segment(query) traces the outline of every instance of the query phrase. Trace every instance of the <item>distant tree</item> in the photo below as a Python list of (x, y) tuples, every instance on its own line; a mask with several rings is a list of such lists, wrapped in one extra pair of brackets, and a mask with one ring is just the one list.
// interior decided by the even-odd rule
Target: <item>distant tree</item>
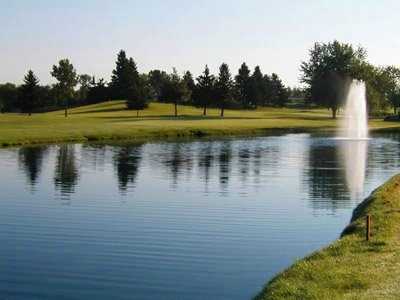
[(4, 113), (5, 112), (9, 112), (14, 110), (18, 108), (18, 98), (19, 90), (17, 86), (15, 84), (11, 83), (6, 83), (4, 84), (0, 84), (0, 112)]
[(397, 86), (394, 90), (393, 89), (389, 95), (389, 101), (390, 101), (392, 105), (394, 110), (394, 114), (398, 114), (399, 110), (398, 109), (400, 106), (400, 88), (398, 87)]
[(141, 75), (137, 80), (135, 85), (132, 85), (130, 89), (128, 89), (127, 108), (133, 110), (137, 110), (137, 116), (139, 116), (139, 111), (145, 109), (148, 105), (149, 101), (154, 97), (153, 92), (151, 85), (146, 75)]
[(305, 97), (305, 92), (304, 88), (298, 87), (294, 87), (290, 88), (290, 86), (288, 89), (289, 97), (293, 98), (297, 98), (304, 99)]
[(225, 108), (233, 101), (233, 95), (234, 83), (232, 79), (231, 74), (229, 70), (229, 66), (225, 63), (224, 63), (220, 66), (219, 70), (219, 74), (218, 77), (216, 81), (216, 92), (217, 104), (221, 111), (219, 116), (223, 117)]
[(183, 80), (186, 84), (186, 85), (189, 90), (191, 94), (191, 99), (188, 101), (191, 102), (194, 100), (192, 99), (195, 93), (196, 87), (195, 80), (194, 82), (193, 76), (190, 71), (187, 71), (184, 73)]
[(120, 50), (117, 56), (116, 66), (112, 73), (111, 81), (110, 85), (112, 93), (112, 99), (126, 99), (128, 94), (129, 85), (128, 64), (128, 59), (124, 50)]
[(262, 103), (261, 105), (265, 106), (272, 105), (271, 99), (272, 97), (272, 84), (270, 76), (269, 77), (266, 73), (263, 77), (263, 96)]
[(251, 86), (250, 71), (248, 67), (245, 63), (243, 63), (240, 68), (235, 78), (235, 81), (238, 93), (239, 100), (243, 108), (248, 108), (252, 107), (251, 94)]
[(392, 66), (388, 66), (383, 68), (379, 68), (378, 75), (379, 73), (378, 80), (375, 80), (376, 86), (380, 90), (381, 94), (385, 96), (389, 104), (393, 107), (395, 115), (397, 112), (397, 110), (400, 105), (400, 69), (396, 67)]
[(263, 105), (265, 94), (266, 89), (263, 75), (259, 66), (256, 66), (254, 71), (250, 79), (249, 97), (251, 100), (251, 106), (255, 108), (258, 105)]
[(73, 98), (74, 88), (78, 84), (78, 79), (76, 71), (73, 66), (68, 59), (63, 59), (59, 61), (58, 65), (53, 65), (51, 75), (58, 81), (56, 85), (56, 89), (58, 90), (59, 96), (64, 103), (65, 111), (65, 117), (69, 116), (68, 115), (69, 100)]
[(113, 72), (110, 85), (113, 99), (122, 99), (127, 100), (127, 109), (134, 109), (138, 112), (146, 107), (149, 99), (150, 87), (147, 83), (148, 81), (141, 78), (137, 70), (137, 66), (132, 57), (127, 58), (125, 51), (121, 50), (118, 54), (116, 63), (116, 67)]
[(174, 103), (174, 116), (177, 117), (178, 115), (178, 111), (177, 109), (178, 105), (187, 102), (190, 98), (191, 92), (188, 88), (185, 81), (181, 79), (176, 70), (173, 68), (173, 73), (169, 75), (168, 80), (164, 83), (161, 94), (161, 101), (168, 103)]
[(370, 114), (386, 112), (391, 105), (395, 110), (396, 100), (396, 89), (398, 85), (398, 81), (399, 71), (397, 68), (391, 66), (387, 67), (376, 67), (369, 63), (364, 63), (360, 69), (361, 78), (366, 84), (366, 90), (367, 98), (368, 110)]
[(207, 65), (206, 65), (203, 73), (197, 79), (196, 91), (195, 96), (195, 105), (201, 107), (203, 107), (203, 115), (206, 116), (207, 114), (207, 107), (210, 106), (215, 95), (215, 78), (214, 76), (210, 74), (210, 71)]
[(37, 107), (40, 108), (38, 111), (46, 111), (50, 108), (55, 108), (57, 105), (56, 101), (57, 97), (56, 91), (52, 86), (48, 85), (44, 86), (39, 86), (38, 92), (39, 96), (39, 103)]
[(337, 111), (343, 104), (343, 86), (347, 77), (359, 79), (362, 79), (362, 71), (366, 56), (366, 52), (362, 47), (354, 48), (349, 44), (345, 44), (335, 41), (326, 44), (316, 43), (310, 51), (310, 55), (309, 60), (301, 63), (302, 82), (306, 84), (308, 88), (308, 94), (312, 102), (325, 106), (332, 110), (332, 117), (336, 118)]
[(120, 50), (117, 57), (116, 66), (112, 73), (111, 81), (110, 85), (112, 93), (112, 99), (128, 100), (128, 97), (132, 98), (132, 94), (139, 93), (138, 91), (135, 91), (135, 89), (139, 89), (139, 75), (136, 64), (132, 58), (128, 59), (124, 50)]
[(91, 84), (92, 80), (92, 76), (91, 76), (87, 74), (82, 74), (78, 76), (78, 82), (80, 86), (78, 92), (78, 100), (82, 102), (85, 102), (87, 99), (88, 94)]
[(92, 77), (89, 88), (87, 96), (87, 101), (90, 105), (91, 104), (102, 102), (108, 100), (110, 96), (110, 91), (106, 83), (103, 78), (102, 78), (97, 81), (96, 81), (95, 77)]
[(154, 91), (155, 95), (155, 99), (159, 100), (160, 101), (161, 90), (163, 86), (168, 79), (168, 74), (164, 71), (157, 70), (153, 70), (149, 72), (148, 77), (150, 83)]
[(283, 106), (287, 103), (288, 99), (288, 93), (280, 78), (279, 78), (277, 74), (273, 73), (272, 73), (270, 81), (272, 82), (270, 83), (271, 89), (271, 94), (272, 92), (271, 103), (275, 106), (277, 106), (281, 107)]
[(24, 82), (22, 86), (21, 85), (20, 102), (20, 107), (22, 112), (28, 113), (29, 117), (31, 115), (32, 111), (35, 107), (37, 107), (39, 100), (39, 81), (37, 78), (34, 74), (32, 70), (29, 70), (27, 74), (24, 78)]

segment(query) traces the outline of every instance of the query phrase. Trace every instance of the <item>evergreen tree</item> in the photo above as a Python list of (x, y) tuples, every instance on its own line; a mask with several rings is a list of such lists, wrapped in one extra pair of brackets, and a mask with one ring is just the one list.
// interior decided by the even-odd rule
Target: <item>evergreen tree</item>
[(274, 106), (278, 106), (281, 107), (283, 106), (287, 103), (288, 99), (288, 95), (287, 91), (285, 87), (280, 79), (277, 74), (273, 73), (271, 76), (271, 82), (272, 96), (271, 101)]
[(184, 73), (183, 80), (186, 84), (187, 87), (191, 93), (191, 99), (188, 100), (190, 101), (194, 100), (192, 99), (195, 92), (196, 86), (195, 82), (192, 75), (190, 71), (187, 71)]
[(250, 93), (251, 88), (250, 71), (248, 67), (245, 63), (243, 63), (240, 68), (238, 72), (238, 74), (235, 78), (235, 80), (237, 88), (239, 100), (243, 108), (247, 108), (251, 107), (251, 91)]
[(177, 109), (178, 105), (186, 102), (190, 99), (191, 93), (185, 81), (181, 79), (176, 70), (174, 69), (172, 74), (168, 78), (168, 79), (163, 86), (161, 94), (161, 101), (168, 103), (174, 103), (174, 116), (177, 117), (178, 115), (178, 111)]
[(65, 111), (65, 117), (69, 116), (68, 115), (69, 100), (73, 98), (74, 88), (78, 84), (78, 79), (77, 74), (73, 66), (67, 58), (60, 60), (58, 65), (53, 65), (51, 75), (59, 82), (56, 84), (56, 88), (59, 94), (59, 96), (64, 103)]
[(133, 90), (139, 88), (139, 74), (137, 70), (136, 64), (132, 58), (128, 59), (124, 50), (120, 50), (117, 57), (116, 66), (112, 73), (111, 81), (110, 85), (113, 99), (126, 100), (130, 97), (132, 97), (132, 94), (137, 93)]
[(222, 118), (224, 115), (224, 110), (233, 100), (233, 90), (234, 84), (229, 70), (229, 66), (225, 63), (224, 63), (220, 66), (219, 71), (219, 73), (218, 78), (216, 82), (216, 93), (218, 106), (221, 110), (220, 115)]
[(259, 66), (256, 66), (254, 71), (250, 79), (250, 91), (249, 89), (250, 94), (251, 106), (255, 108), (258, 105), (262, 105), (265, 95), (265, 84), (264, 80), (263, 75)]
[(27, 74), (24, 78), (24, 82), (22, 86), (21, 85), (20, 104), (21, 111), (29, 114), (29, 117), (31, 114), (33, 109), (38, 105), (39, 99), (39, 81), (35, 75), (34, 74), (32, 70), (29, 70)]
[(128, 59), (124, 50), (121, 50), (118, 54), (116, 63), (116, 67), (113, 71), (110, 85), (113, 99), (123, 99), (127, 101), (127, 108), (137, 110), (137, 114), (146, 107), (151, 96), (151, 87), (147, 79), (139, 75), (136, 64), (132, 57)]
[(215, 77), (209, 73), (211, 72), (206, 64), (203, 74), (198, 77), (197, 79), (197, 83), (195, 97), (195, 104), (200, 107), (203, 107), (203, 116), (207, 115), (207, 108), (211, 103), (214, 97), (215, 91)]
[(265, 106), (272, 105), (271, 101), (272, 95), (272, 86), (270, 77), (266, 74), (263, 77), (263, 96), (262, 105)]

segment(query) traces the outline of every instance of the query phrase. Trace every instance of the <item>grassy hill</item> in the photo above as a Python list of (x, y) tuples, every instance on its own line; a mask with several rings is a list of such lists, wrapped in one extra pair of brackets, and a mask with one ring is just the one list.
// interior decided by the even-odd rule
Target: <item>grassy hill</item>
[[(173, 105), (167, 104), (153, 103), (137, 117), (136, 112), (126, 110), (124, 101), (113, 101), (71, 109), (69, 117), (65, 119), (63, 110), (29, 116), (21, 114), (0, 114), (0, 146), (70, 141), (106, 140), (113, 139), (137, 139), (213, 135), (246, 135), (261, 134), (271, 129), (290, 129), (307, 130), (320, 128), (327, 129), (334, 129), (337, 123), (330, 118), (329, 110), (316, 109), (304, 110), (284, 108), (262, 108), (255, 110), (226, 110), (224, 119), (219, 117), (219, 109), (208, 109), (208, 116), (203, 118), (201, 109), (188, 106), (181, 106), (177, 109), (180, 115), (177, 119), (173, 115)], [(370, 125), (376, 128), (386, 128), (399, 126), (399, 124), (380, 121), (373, 121)]]

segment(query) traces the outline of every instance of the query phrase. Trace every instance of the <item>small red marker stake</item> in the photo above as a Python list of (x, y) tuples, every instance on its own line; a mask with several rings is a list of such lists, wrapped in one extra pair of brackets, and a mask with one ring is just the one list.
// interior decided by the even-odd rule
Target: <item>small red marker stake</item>
[(366, 218), (366, 241), (369, 241), (371, 236), (371, 219), (370, 215), (367, 215)]

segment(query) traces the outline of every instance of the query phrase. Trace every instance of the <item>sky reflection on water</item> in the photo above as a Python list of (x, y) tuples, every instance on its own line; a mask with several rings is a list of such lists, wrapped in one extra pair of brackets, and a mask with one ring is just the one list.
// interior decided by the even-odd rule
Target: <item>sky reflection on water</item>
[(296, 259), (334, 240), (348, 222), (355, 205), (380, 184), (399, 170), (400, 136), (392, 134), (379, 135), (363, 143), (347, 142), (305, 134), (290, 135), (251, 138), (114, 145), (69, 144), (0, 149), (0, 178), (1, 182), (0, 225), (0, 295), (12, 299), (64, 297), (78, 299), (94, 298), (99, 299), (151, 299), (158, 296), (164, 299), (247, 299), (256, 294), (265, 282)]

